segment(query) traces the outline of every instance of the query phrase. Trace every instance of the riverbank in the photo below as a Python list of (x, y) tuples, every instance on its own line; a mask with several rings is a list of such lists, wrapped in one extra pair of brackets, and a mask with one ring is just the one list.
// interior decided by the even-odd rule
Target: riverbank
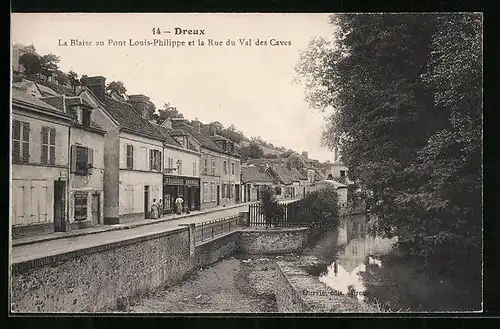
[[(207, 268), (199, 270), (183, 282), (178, 285), (156, 292), (137, 301), (125, 311), (135, 313), (264, 313), (277, 312), (277, 307), (274, 292), (276, 273), (275, 259), (283, 259), (282, 255), (269, 258), (262, 256), (235, 256), (221, 261)], [(290, 255), (284, 257), (295, 258), (297, 256)]]

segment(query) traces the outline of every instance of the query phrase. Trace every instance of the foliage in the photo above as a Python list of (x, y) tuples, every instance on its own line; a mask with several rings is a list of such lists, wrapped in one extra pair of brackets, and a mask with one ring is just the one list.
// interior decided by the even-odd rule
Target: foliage
[(306, 195), (301, 201), (301, 209), (308, 209), (301, 215), (301, 221), (310, 225), (312, 231), (321, 232), (325, 232), (330, 229), (337, 227), (339, 223), (339, 214), (338, 195), (336, 190), (332, 187), (324, 187)]
[(397, 235), (401, 249), (422, 259), (423, 263), (455, 272), (466, 267), (458, 265), (473, 262), (472, 270), (480, 269), (481, 247), (481, 158), (482, 108), (481, 81), (482, 77), (481, 16), (474, 14), (417, 15), (413, 14), (383, 15), (342, 14), (333, 16), (331, 22), (335, 27), (334, 42), (315, 38), (302, 53), (297, 72), (307, 89), (306, 98), (311, 106), (322, 111), (333, 109), (328, 118), (328, 127), (323, 136), (324, 143), (330, 147), (341, 146), (342, 161), (350, 168), (349, 175), (367, 195), (367, 201), (377, 219), (376, 233), (390, 237)]
[(224, 137), (231, 140), (232, 141), (239, 144), (245, 140), (245, 137), (241, 131), (237, 130), (235, 126), (234, 125), (230, 125), (230, 126), (221, 130), (220, 130), (219, 134)]
[(54, 54), (50, 53), (41, 57), (40, 62), (41, 66), (40, 73), (47, 78), (47, 79), (55, 74), (58, 69), (59, 69), (58, 64), (60, 62), (60, 58)]
[(69, 76), (65, 73), (59, 70), (56, 70), (55, 73), (54, 77), (57, 82), (61, 85), (65, 85), (69, 82), (70, 82)]
[(157, 113), (155, 112), (154, 112), (150, 114), (151, 118), (157, 122), (158, 124), (162, 124), (167, 118), (183, 118), (183, 115), (177, 109), (177, 108), (172, 106), (171, 103), (168, 102), (164, 104), (162, 109), (158, 109)]
[(283, 210), (276, 199), (272, 190), (268, 188), (264, 188), (260, 193), (262, 205), (261, 211), (264, 216), (268, 227), (274, 224), (278, 221), (283, 217)]
[(35, 75), (39, 73), (40, 73), (42, 66), (41, 60), (39, 56), (35, 54), (31, 53), (26, 53), (22, 55), (21, 55), (19, 59), (19, 63), (24, 67), (25, 71), (25, 72), (28, 76)]
[(124, 85), (121, 81), (113, 81), (109, 83), (108, 84), (106, 87), (106, 91), (111, 92), (115, 92), (120, 95), (125, 95), (127, 91), (127, 90)]
[(255, 143), (251, 143), (247, 145), (240, 148), (239, 151), (243, 159), (254, 159), (261, 158), (264, 156), (264, 152), (262, 148), (258, 145)]

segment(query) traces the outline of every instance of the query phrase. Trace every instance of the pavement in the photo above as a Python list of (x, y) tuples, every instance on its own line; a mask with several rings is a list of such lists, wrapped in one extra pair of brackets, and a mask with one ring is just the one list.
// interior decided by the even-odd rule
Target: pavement
[[(12, 242), (11, 257), (11, 263), (17, 263), (41, 258), (93, 247), (105, 244), (112, 243), (153, 234), (176, 230), (183, 224), (198, 223), (232, 216), (244, 211), (248, 211), (248, 205), (256, 202), (250, 202), (231, 207), (221, 208), (183, 215), (177, 215), (177, 217), (166, 216), (159, 220), (146, 220), (136, 223), (121, 224), (105, 226), (98, 228), (85, 229), (72, 232), (53, 233), (45, 237), (34, 238), (17, 239)], [(287, 200), (284, 203), (292, 202), (296, 200)]]

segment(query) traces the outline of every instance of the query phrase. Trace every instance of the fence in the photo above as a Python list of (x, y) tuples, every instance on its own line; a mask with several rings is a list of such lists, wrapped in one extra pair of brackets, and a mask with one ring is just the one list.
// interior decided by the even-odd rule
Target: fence
[(240, 215), (236, 215), (232, 216), (223, 218), (200, 223), (195, 224), (195, 243), (203, 242), (204, 241), (218, 236), (224, 234), (234, 231), (239, 227), (245, 225), (244, 220)]
[[(273, 226), (279, 227), (300, 225), (300, 219), (303, 209), (302, 209), (300, 200), (294, 202), (288, 203), (279, 203), (282, 210), (282, 214), (280, 218), (273, 222)], [(269, 222), (267, 224), (265, 216), (262, 212), (262, 204), (261, 202), (249, 205), (249, 226), (271, 226)]]

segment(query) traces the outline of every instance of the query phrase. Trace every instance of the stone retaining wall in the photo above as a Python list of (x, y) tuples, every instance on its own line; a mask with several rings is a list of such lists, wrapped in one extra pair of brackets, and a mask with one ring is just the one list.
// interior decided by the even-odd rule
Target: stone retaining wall
[(313, 276), (307, 273), (304, 268), (305, 265), (299, 261), (281, 261), (277, 262), (278, 273), (275, 291), (276, 299), (278, 307), (278, 312), (283, 313), (356, 313), (377, 312), (373, 308), (361, 303), (357, 299), (346, 296), (342, 296)]
[(308, 232), (308, 228), (304, 227), (296, 228), (280, 228), (276, 229), (272, 228), (268, 229), (249, 228), (240, 229), (241, 238), (240, 239), (240, 250), (245, 253), (252, 254), (280, 254), (300, 251), (307, 246)]
[(194, 245), (194, 224), (171, 231), (163, 232), (118, 242), (99, 245), (94, 247), (28, 261), (11, 264), (11, 312), (27, 313), (36, 312), (104, 312), (124, 310), (131, 300), (151, 291), (174, 285), (198, 268), (208, 266), (239, 251), (255, 251), (274, 247), (275, 252), (297, 251), (302, 248), (308, 230), (277, 231), (269, 232), (235, 231), (215, 238), (198, 245)]

